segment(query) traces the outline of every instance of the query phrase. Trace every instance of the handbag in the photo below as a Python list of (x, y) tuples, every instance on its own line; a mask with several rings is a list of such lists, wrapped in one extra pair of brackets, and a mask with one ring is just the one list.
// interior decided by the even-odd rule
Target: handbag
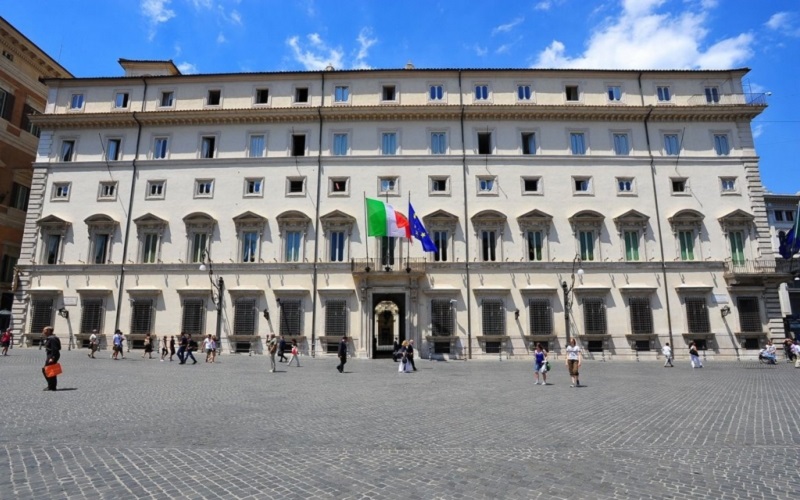
[(550, 371), (551, 367), (551, 365), (549, 361), (546, 361), (545, 364), (546, 371)]
[(48, 365), (44, 367), (45, 375), (48, 378), (56, 377), (62, 373), (62, 368), (59, 362), (54, 364)]

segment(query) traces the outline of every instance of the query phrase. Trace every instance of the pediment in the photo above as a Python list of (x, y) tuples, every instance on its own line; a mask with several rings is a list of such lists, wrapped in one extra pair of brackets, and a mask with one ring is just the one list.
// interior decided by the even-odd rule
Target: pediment
[(718, 218), (718, 220), (722, 225), (737, 224), (752, 224), (755, 218), (753, 215), (740, 209), (737, 209), (723, 216)]
[(571, 223), (578, 222), (593, 222), (597, 223), (601, 222), (605, 219), (604, 215), (598, 212), (591, 210), (582, 210), (574, 214), (568, 219)]
[(475, 224), (494, 224), (505, 223), (507, 219), (506, 215), (498, 211), (490, 209), (486, 209), (477, 213), (471, 217), (471, 221)]
[(517, 217), (517, 222), (548, 222), (548, 223), (552, 221), (552, 216), (538, 209), (534, 209), (526, 213)]
[(267, 221), (267, 218), (260, 215), (251, 211), (246, 211), (232, 218), (235, 224), (252, 223), (263, 223)]
[(355, 224), (356, 220), (353, 216), (339, 210), (334, 210), (324, 215), (320, 216), (320, 220), (323, 225), (350, 225)]
[(167, 221), (151, 213), (147, 213), (141, 216), (140, 216), (132, 221), (137, 225), (153, 225), (151, 226), (160, 225), (165, 226), (169, 223)]
[(422, 217), (422, 221), (428, 230), (432, 227), (446, 228), (455, 227), (458, 223), (459, 217), (445, 210), (439, 209)]
[(88, 225), (108, 224), (112, 224), (116, 225), (117, 221), (108, 215), (100, 213), (99, 214), (95, 214), (88, 217), (83, 221)]
[(62, 225), (66, 226), (71, 225), (71, 223), (55, 215), (51, 214), (42, 218), (37, 221), (37, 225)]
[(276, 217), (276, 219), (279, 225), (305, 226), (311, 222), (311, 219), (305, 214), (299, 211), (294, 210), (290, 210), (282, 213)]
[(645, 223), (650, 220), (648, 216), (634, 209), (632, 209), (614, 218), (614, 222), (619, 223)]
[(217, 222), (213, 217), (208, 214), (204, 212), (194, 212), (187, 215), (183, 218), (184, 223), (189, 224), (212, 224)]
[(700, 212), (692, 209), (684, 209), (680, 210), (667, 219), (671, 224), (680, 223), (693, 223), (697, 224), (701, 223), (704, 219), (704, 215)]

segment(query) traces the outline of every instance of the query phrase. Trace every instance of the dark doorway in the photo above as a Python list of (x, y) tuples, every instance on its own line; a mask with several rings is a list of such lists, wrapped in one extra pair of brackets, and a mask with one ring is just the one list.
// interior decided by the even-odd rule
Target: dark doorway
[[(406, 339), (406, 320), (405, 293), (375, 293), (372, 297), (372, 306), (370, 310), (370, 318), (372, 345), (372, 358), (391, 358), (393, 350), (393, 342), (396, 337), (399, 343)], [(376, 308), (380, 309), (376, 318)]]

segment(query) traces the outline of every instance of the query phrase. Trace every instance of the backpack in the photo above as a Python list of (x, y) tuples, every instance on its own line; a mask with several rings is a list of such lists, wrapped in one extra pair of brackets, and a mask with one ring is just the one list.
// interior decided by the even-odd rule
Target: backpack
[(270, 354), (272, 354), (276, 353), (277, 349), (277, 343), (273, 342), (271, 342), (268, 349)]

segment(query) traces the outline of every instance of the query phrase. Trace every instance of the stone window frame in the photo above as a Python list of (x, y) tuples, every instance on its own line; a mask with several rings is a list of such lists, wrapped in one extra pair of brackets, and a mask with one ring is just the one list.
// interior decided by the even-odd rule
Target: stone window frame
[[(443, 231), (447, 233), (446, 243), (447, 241), (448, 258), (445, 260), (439, 260), (434, 262), (455, 262), (454, 243), (459, 220), (458, 216), (444, 210), (440, 209), (426, 215), (422, 217), (423, 223), (429, 234), (433, 237), (434, 232)], [(440, 251), (437, 248), (437, 254)]]
[[(185, 225), (187, 246), (185, 255), (187, 263), (197, 264), (203, 262), (203, 251), (207, 258), (211, 259), (211, 246), (213, 235), (217, 222), (213, 217), (203, 212), (193, 212), (182, 219)], [(194, 234), (207, 234), (205, 247), (202, 252), (198, 255), (199, 260), (195, 260), (193, 256), (197, 253), (194, 246)]]
[[(243, 263), (258, 263), (263, 262), (262, 256), (263, 236), (267, 222), (267, 218), (251, 211), (246, 211), (232, 218), (235, 227), (237, 238), (237, 255), (236, 262)], [(244, 243), (244, 232), (257, 231), (258, 239), (254, 262), (248, 262), (243, 259)]]
[[(476, 243), (476, 255), (479, 259), (478, 262), (490, 263), (493, 262), (504, 262), (505, 252), (503, 241), (507, 219), (506, 215), (493, 209), (489, 209), (478, 212), (471, 217)], [(496, 239), (495, 260), (483, 261), (481, 233), (484, 231), (496, 231)]]
[(694, 257), (693, 261), (704, 261), (702, 249), (701, 240), (703, 225), (704, 215), (696, 210), (690, 209), (683, 209), (668, 217), (668, 221), (671, 227), (674, 238), (675, 250), (675, 261), (681, 261), (681, 252), (679, 236), (679, 231), (692, 231), (693, 235), (693, 249)]
[[(276, 221), (278, 225), (280, 240), (281, 238), (280, 261), (287, 263), (301, 263), (306, 260), (305, 245), (306, 245), (308, 228), (311, 220), (307, 215), (299, 211), (293, 210), (288, 210), (276, 216)], [(286, 242), (285, 240), (286, 234), (291, 231), (299, 231), (301, 236), (300, 249), (300, 254), (297, 261), (287, 261), (286, 248)]]
[[(133, 220), (137, 228), (137, 263), (144, 264), (162, 263), (161, 256), (163, 237), (164, 232), (168, 227), (168, 221), (160, 218), (151, 213), (147, 213)], [(143, 262), (145, 249), (145, 237), (148, 233), (157, 235), (156, 262), (152, 263), (147, 263)]]
[[(54, 215), (49, 215), (38, 220), (37, 224), (40, 235), (40, 241), (43, 248), (40, 249), (38, 263), (45, 265), (52, 265), (63, 264), (64, 253), (66, 237), (72, 223), (62, 219)], [(56, 261), (52, 264), (47, 264), (47, 240), (50, 235), (58, 235), (60, 238)]]
[(112, 255), (114, 236), (117, 230), (119, 223), (111, 217), (105, 214), (95, 214), (84, 219), (88, 230), (88, 243), (87, 264), (99, 264), (93, 261), (93, 257), (95, 253), (96, 236), (103, 234), (108, 237), (104, 260), (101, 264), (113, 264)]
[[(647, 230), (650, 217), (636, 210), (632, 209), (612, 219), (618, 232), (617, 233), (620, 243), (620, 261), (629, 262), (647, 262), (648, 258), (647, 247), (646, 243), (647, 239)], [(639, 235), (639, 259), (636, 261), (626, 261), (626, 254), (625, 241), (624, 239), (626, 231), (637, 231)]]
[(331, 253), (330, 249), (331, 241), (330, 236), (332, 232), (343, 232), (345, 235), (343, 258), (342, 262), (347, 262), (351, 256), (350, 248), (352, 232), (357, 223), (356, 218), (344, 212), (338, 210), (334, 210), (324, 215), (320, 216), (320, 223), (322, 227), (324, 241), (325, 241), (324, 261), (329, 262), (340, 262), (330, 260)]
[(574, 214), (568, 219), (570, 223), (573, 233), (573, 238), (575, 245), (575, 255), (581, 255), (581, 250), (579, 238), (580, 231), (592, 231), (594, 234), (594, 258), (590, 261), (598, 262), (602, 262), (603, 258), (603, 254), (601, 242), (601, 237), (604, 224), (605, 216), (593, 210), (582, 210)]
[[(523, 262), (548, 262), (550, 254), (549, 249), (549, 235), (553, 217), (551, 215), (537, 209), (534, 209), (517, 217), (517, 220), (520, 230), (522, 244), (521, 248), (522, 254), (521, 258)], [(528, 232), (540, 232), (542, 235), (542, 261), (537, 261), (529, 259), (528, 246)]]
[(733, 257), (730, 242), (730, 233), (736, 231), (742, 232), (744, 238), (743, 245), (744, 261), (751, 260), (757, 255), (757, 249), (753, 247), (757, 242), (757, 238), (755, 234), (755, 216), (740, 209), (736, 209), (723, 216), (718, 218), (726, 244), (725, 251), (727, 256), (726, 260), (732, 261)]

